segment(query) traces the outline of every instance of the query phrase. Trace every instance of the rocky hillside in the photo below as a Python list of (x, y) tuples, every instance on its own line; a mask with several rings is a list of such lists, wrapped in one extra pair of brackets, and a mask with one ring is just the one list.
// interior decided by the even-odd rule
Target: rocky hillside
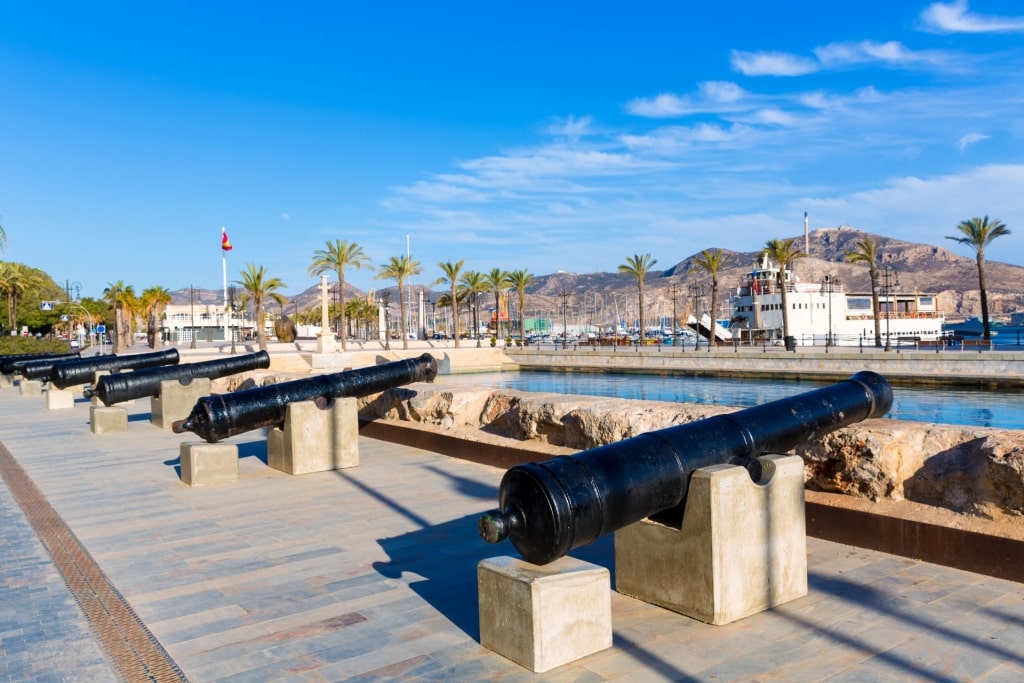
[[(870, 291), (868, 271), (866, 265), (845, 263), (844, 254), (864, 237), (878, 240), (883, 263), (897, 271), (901, 287), (905, 290), (937, 293), (942, 311), (950, 319), (980, 314), (977, 268), (973, 256), (962, 256), (942, 247), (906, 242), (846, 227), (818, 229), (809, 234), (809, 255), (797, 261), (794, 270), (803, 281), (820, 281), (827, 273), (837, 278), (847, 291)], [(537, 276), (527, 291), (528, 316), (542, 310), (546, 316), (560, 317), (564, 292), (571, 325), (582, 319), (596, 324), (614, 319), (617, 305), (620, 315), (625, 315), (636, 302), (636, 280), (630, 276), (612, 272), (584, 273), (559, 272)], [(693, 307), (690, 285), (704, 284), (709, 291), (710, 282), (703, 272), (690, 272), (694, 253), (662, 270), (652, 271), (645, 280), (646, 300), (667, 315), (671, 315), (674, 297), (677, 315), (683, 315)], [(1024, 310), (1024, 267), (998, 262), (998, 242), (987, 253), (986, 272), (990, 311), (994, 317)], [(729, 290), (735, 288), (759, 258), (760, 250), (730, 253), (730, 259), (721, 276), (721, 306), (725, 306)], [(319, 286), (315, 285), (292, 298), (284, 310), (289, 313), (319, 306)], [(223, 293), (215, 290), (195, 290), (196, 304), (222, 302)], [(415, 300), (421, 290), (432, 301), (444, 291), (431, 291), (420, 284), (410, 287)], [(189, 303), (188, 289), (171, 292), (175, 304)], [(346, 284), (346, 297), (361, 297), (367, 294)], [(398, 301), (394, 286), (377, 292), (387, 292), (391, 301)], [(662, 255), (654, 255), (660, 267), (670, 259)], [(483, 299), (482, 309), (492, 304), (493, 298)], [(793, 237), (803, 247), (803, 234)]]

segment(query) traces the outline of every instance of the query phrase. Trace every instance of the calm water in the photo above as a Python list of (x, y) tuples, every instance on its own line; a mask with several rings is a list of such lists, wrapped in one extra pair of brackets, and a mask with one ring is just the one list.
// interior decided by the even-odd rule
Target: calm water
[[(614, 397), (643, 400), (672, 401), (742, 407), (748, 407), (811, 390), (830, 383), (810, 381), (786, 381), (608, 373), (563, 373), (531, 371), (444, 376), (444, 384), (469, 384), (526, 391)], [(890, 419), (1011, 429), (1024, 429), (1024, 392), (1011, 390), (987, 391), (956, 388), (916, 388), (897, 385), (893, 387), (894, 405), (886, 417)]]

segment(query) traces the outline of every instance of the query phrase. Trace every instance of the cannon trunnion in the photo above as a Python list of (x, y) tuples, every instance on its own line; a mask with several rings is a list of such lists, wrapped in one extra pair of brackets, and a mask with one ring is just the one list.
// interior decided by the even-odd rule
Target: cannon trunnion
[(744, 465), (755, 479), (761, 478), (757, 458), (767, 452), (783, 453), (806, 441), (868, 418), (882, 417), (893, 404), (890, 384), (876, 372), (864, 371), (834, 385), (743, 410), (653, 432), (572, 455), (511, 467), (504, 475), (499, 488), (499, 508), (481, 515), (477, 529), (483, 539), (494, 544), (508, 538), (526, 561), (540, 565), (552, 562), (575, 548), (591, 543), (601, 536), (646, 518), (679, 528), (681, 524), (690, 477), (697, 469), (717, 464)]
[(262, 427), (278, 426), (284, 423), (288, 404), (301, 401), (314, 401), (323, 408), (334, 398), (365, 396), (399, 386), (419, 381), (432, 381), (437, 373), (436, 360), (428, 353), (417, 357), (339, 373), (327, 374), (219, 395), (201, 398), (186, 419), (173, 423), (174, 433), (193, 432), (210, 443)]
[(140, 369), (131, 372), (106, 375), (99, 378), (95, 387), (85, 389), (83, 393), (88, 399), (96, 395), (106, 406), (148, 396), (155, 396), (159, 393), (161, 382), (176, 380), (186, 383), (193, 379), (202, 378), (214, 379), (252, 370), (269, 368), (270, 364), (270, 356), (265, 350), (252, 353), (222, 359)]

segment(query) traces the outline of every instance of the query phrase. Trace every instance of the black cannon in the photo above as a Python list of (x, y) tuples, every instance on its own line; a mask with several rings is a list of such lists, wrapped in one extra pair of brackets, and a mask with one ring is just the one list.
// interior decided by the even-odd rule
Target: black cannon
[(513, 466), (503, 476), (499, 491), (499, 508), (482, 514), (477, 527), (482, 539), (496, 544), (508, 537), (525, 560), (538, 565), (549, 563), (604, 535), (646, 518), (680, 529), (690, 478), (697, 469), (716, 464), (733, 464), (746, 467), (756, 482), (761, 476), (758, 457), (769, 452), (784, 453), (802, 443), (861, 420), (884, 415), (893, 404), (890, 384), (877, 373), (863, 371), (844, 381), (809, 392), (746, 409), (648, 433), (573, 455)]
[(36, 352), (34, 353), (10, 354), (0, 357), (0, 373), (7, 375), (16, 374), (21, 374), (21, 368), (25, 363), (38, 361), (43, 362), (57, 362), (63, 360), (80, 357), (80, 352), (57, 353), (55, 352)]
[(179, 353), (175, 348), (146, 353), (119, 355), (115, 354), (101, 355), (65, 361), (53, 365), (49, 375), (49, 381), (54, 387), (61, 389), (87, 383), (93, 379), (96, 372), (103, 371), (118, 372), (122, 370), (135, 370), (179, 363)]
[(98, 397), (106, 406), (148, 396), (155, 396), (159, 394), (161, 382), (177, 380), (187, 385), (192, 379), (205, 378), (214, 379), (256, 369), (267, 369), (270, 365), (270, 355), (265, 351), (258, 352), (221, 359), (135, 370), (131, 372), (106, 375), (99, 378), (94, 387), (87, 387), (82, 391), (86, 398)]
[(11, 365), (12, 369), (15, 374), (20, 374), (24, 379), (31, 380), (35, 380), (48, 379), (53, 367), (57, 364), (63, 362), (81, 359), (79, 351), (74, 353), (58, 354), (48, 357), (36, 359), (27, 359), (19, 361), (14, 361)]
[(200, 398), (188, 417), (173, 424), (172, 428), (175, 433), (193, 432), (210, 443), (261, 427), (279, 426), (284, 423), (288, 403), (311, 400), (324, 409), (332, 398), (353, 397), (358, 398), (399, 386), (419, 381), (432, 382), (437, 373), (436, 360), (428, 353), (417, 357), (339, 373), (322, 375), (219, 395)]

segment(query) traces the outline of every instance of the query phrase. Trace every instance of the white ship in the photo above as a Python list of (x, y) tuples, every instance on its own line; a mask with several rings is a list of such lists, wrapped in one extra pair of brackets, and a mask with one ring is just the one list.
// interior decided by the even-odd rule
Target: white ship
[[(817, 283), (801, 282), (791, 270), (785, 270), (785, 279), (789, 334), (796, 345), (874, 346), (875, 328), (871, 292), (846, 292), (838, 282), (832, 281)], [(749, 272), (730, 298), (730, 328), (733, 338), (745, 343), (783, 343), (782, 295), (778, 281), (779, 269), (765, 257), (760, 267)], [(930, 293), (898, 291), (897, 286), (879, 292), (880, 341), (882, 345), (938, 340), (942, 335), (943, 317), (938, 309), (937, 295)]]

